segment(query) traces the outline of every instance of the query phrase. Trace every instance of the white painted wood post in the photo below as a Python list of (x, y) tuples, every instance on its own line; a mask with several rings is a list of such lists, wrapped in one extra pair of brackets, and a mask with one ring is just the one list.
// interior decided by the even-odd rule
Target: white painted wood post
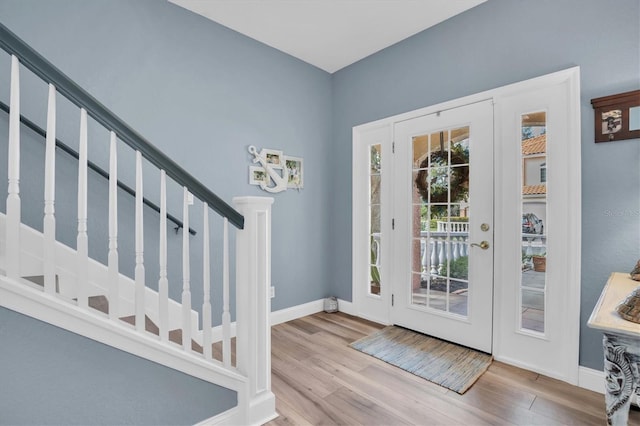
[(190, 281), (190, 264), (189, 241), (189, 193), (187, 188), (183, 186), (183, 226), (182, 230), (183, 234), (182, 245), (182, 265), (183, 279), (182, 304), (182, 343), (183, 349), (187, 352), (191, 352), (191, 304)]
[(5, 256), (7, 277), (16, 279), (20, 277), (20, 239), (21, 205), (19, 193), (20, 167), (20, 102), (19, 79), (19, 62), (17, 57), (12, 54), (11, 62), (10, 103), (8, 161), (8, 193), (6, 203), (6, 237)]
[(78, 215), (77, 254), (77, 302), (79, 307), (88, 308), (88, 244), (87, 221), (87, 148), (87, 111), (82, 107), (80, 118), (80, 134), (79, 149), (78, 172), (78, 200), (77, 211)]
[(47, 294), (55, 294), (56, 290), (55, 281), (55, 240), (56, 236), (55, 205), (55, 161), (56, 139), (56, 88), (49, 83), (46, 142), (45, 153), (45, 171), (44, 194), (44, 216), (43, 223), (44, 245), (43, 255), (44, 261), (44, 289)]
[(168, 315), (168, 289), (167, 266), (167, 219), (166, 196), (166, 172), (161, 169), (160, 182), (160, 235), (159, 258), (159, 280), (158, 284), (159, 300), (159, 334), (161, 341), (168, 342), (169, 324)]
[(429, 267), (428, 262), (429, 264), (430, 250), (429, 251), (430, 245), (427, 238), (421, 236), (421, 248), (422, 252), (421, 261), (421, 279), (426, 280), (428, 276), (429, 271)]
[(440, 237), (439, 242), (438, 240), (439, 248), (439, 252), (438, 265), (437, 269), (439, 274), (443, 275), (447, 273), (445, 264), (446, 256), (445, 257), (446, 244), (444, 238), (445, 237)]
[(233, 199), (234, 206), (244, 217), (244, 228), (236, 232), (236, 320), (237, 326), (236, 351), (237, 369), (247, 376), (249, 381), (249, 406), (248, 423), (253, 424), (276, 415), (275, 406), (275, 397), (271, 390), (271, 330), (270, 321), (271, 301), (270, 297), (271, 277), (271, 206), (274, 198), (258, 197), (239, 197)]
[(430, 237), (431, 253), (431, 267), (430, 271), (431, 275), (436, 275), (438, 272), (437, 265), (438, 267), (438, 242), (436, 238), (432, 236)]
[(225, 217), (223, 221), (223, 303), (222, 326), (222, 356), (223, 364), (227, 367), (231, 367), (231, 336), (230, 328), (231, 318), (230, 314), (229, 289), (229, 223), (227, 218)]
[(204, 299), (203, 297), (202, 316), (203, 338), (203, 354), (206, 359), (212, 359), (212, 330), (210, 292), (210, 253), (209, 230), (209, 210), (208, 203), (204, 202), (203, 206), (203, 289)]
[(108, 269), (109, 291), (108, 295), (109, 305), (109, 313), (110, 319), (115, 320), (119, 319), (119, 263), (118, 246), (117, 242), (118, 238), (118, 200), (117, 193), (118, 189), (117, 184), (117, 145), (116, 134), (112, 131), (110, 134), (110, 156), (109, 179), (109, 206)]
[(135, 268), (134, 272), (135, 284), (135, 315), (136, 329), (139, 331), (145, 331), (145, 281), (144, 252), (143, 198), (142, 154), (136, 150), (136, 183), (135, 206)]

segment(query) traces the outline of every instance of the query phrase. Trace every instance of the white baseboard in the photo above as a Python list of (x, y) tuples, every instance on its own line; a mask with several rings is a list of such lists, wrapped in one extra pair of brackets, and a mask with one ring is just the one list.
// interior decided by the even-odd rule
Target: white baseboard
[(347, 314), (356, 316), (357, 314), (356, 310), (353, 303), (351, 302), (345, 301), (341, 299), (338, 299), (338, 305), (339, 311)]
[(604, 395), (605, 387), (605, 375), (603, 371), (601, 371), (585, 367), (579, 366), (579, 381), (578, 386)]
[[(324, 299), (319, 299), (314, 301), (272, 312), (270, 318), (272, 326), (293, 320), (320, 312), (324, 309)], [(338, 301), (339, 311), (352, 315), (356, 315), (353, 303), (339, 299)], [(222, 326), (216, 326), (212, 328), (212, 341), (217, 342), (222, 340)], [(201, 345), (202, 339), (202, 329), (194, 333), (193, 339)], [(236, 322), (230, 323), (230, 333), (231, 337), (236, 337)]]
[[(275, 325), (320, 312), (324, 309), (324, 299), (321, 299), (277, 311), (271, 312), (271, 325)], [(355, 315), (355, 310), (352, 302), (345, 301), (341, 299), (338, 299), (338, 305), (339, 311), (351, 315)]]
[[(602, 371), (580, 366), (579, 369), (579, 387), (593, 391), (602, 394), (605, 392), (606, 380), (606, 374)], [(640, 396), (632, 396), (631, 399), (633, 404), (640, 407)]]
[[(320, 299), (314, 301), (281, 310), (275, 311), (271, 313), (271, 325), (275, 325), (320, 312), (324, 309), (324, 299)], [(345, 301), (341, 299), (338, 299), (338, 305), (339, 311), (351, 315), (355, 315), (355, 310), (352, 302)]]
[(272, 312), (270, 317), (272, 326), (299, 318), (317, 313), (323, 310), (323, 299), (319, 299), (314, 301), (284, 309)]

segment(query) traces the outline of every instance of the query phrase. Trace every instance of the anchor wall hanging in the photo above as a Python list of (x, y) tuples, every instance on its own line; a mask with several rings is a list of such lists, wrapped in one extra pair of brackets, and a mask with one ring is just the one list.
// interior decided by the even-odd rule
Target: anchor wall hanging
[(260, 152), (253, 146), (249, 146), (248, 151), (253, 157), (252, 162), (261, 164), (258, 166), (249, 166), (249, 183), (253, 185), (258, 185), (262, 189), (271, 193), (276, 193), (287, 190), (289, 188), (299, 189), (303, 188), (303, 159), (298, 157), (286, 156), (281, 151), (263, 148)]

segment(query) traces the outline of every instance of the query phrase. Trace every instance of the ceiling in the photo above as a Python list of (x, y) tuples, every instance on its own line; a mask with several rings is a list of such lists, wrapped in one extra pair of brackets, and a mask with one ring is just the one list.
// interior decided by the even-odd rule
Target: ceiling
[(342, 68), (486, 1), (482, 0), (168, 0), (171, 2), (201, 15), (216, 22), (331, 73)]

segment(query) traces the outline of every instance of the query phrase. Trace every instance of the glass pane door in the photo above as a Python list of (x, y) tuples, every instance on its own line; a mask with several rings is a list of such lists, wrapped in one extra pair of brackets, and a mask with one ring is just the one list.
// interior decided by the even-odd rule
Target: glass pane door
[(485, 101), (409, 120), (395, 125), (394, 184), (396, 229), (394, 233), (394, 266), (397, 270), (392, 283), (395, 300), (392, 310), (393, 323), (434, 336), (488, 352), (491, 352), (493, 279), (493, 110), (491, 102)]
[(413, 217), (412, 266), (412, 304), (459, 315), (466, 316), (468, 311), (467, 300), (469, 283), (468, 279), (469, 233), (469, 126), (446, 129), (412, 138), (413, 159), (412, 166), (413, 177), (412, 206)]
[(370, 266), (369, 264), (370, 284), (368, 290), (370, 295), (380, 295), (381, 289), (380, 259), (381, 249), (381, 185), (382, 181), (381, 166), (382, 148), (381, 144), (375, 144), (370, 146), (369, 159), (369, 179), (370, 183), (369, 190), (369, 222)]
[(545, 304), (547, 240), (547, 151), (546, 112), (541, 111), (524, 114), (521, 117), (522, 197), (522, 272), (519, 295), (520, 305), (520, 329), (541, 333), (545, 332)]

